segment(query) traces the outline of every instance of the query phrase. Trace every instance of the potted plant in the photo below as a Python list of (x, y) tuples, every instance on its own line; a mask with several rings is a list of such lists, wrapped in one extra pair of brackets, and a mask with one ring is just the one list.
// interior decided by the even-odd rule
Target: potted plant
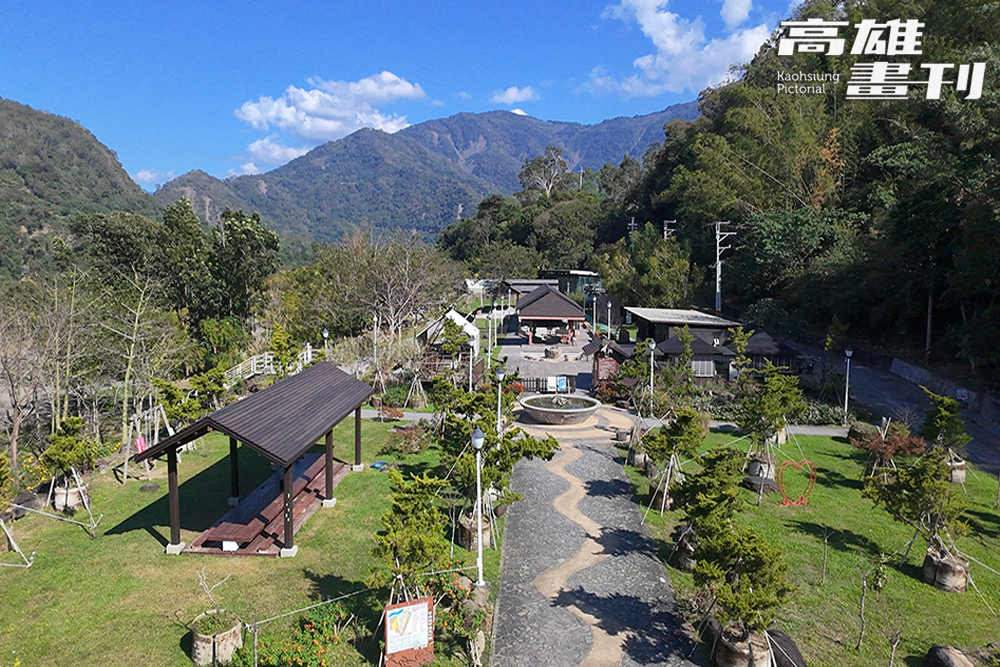
[[(77, 486), (74, 479), (74, 472), (83, 470), (91, 465), (95, 459), (97, 446), (94, 440), (84, 435), (85, 422), (79, 417), (74, 416), (63, 420), (56, 433), (50, 436), (50, 444), (41, 457), (43, 464), (59, 476), (51, 483), (56, 485), (54, 489), (54, 507), (60, 511), (73, 511), (84, 504), (84, 496), (89, 499), (87, 485)], [(59, 481), (63, 481), (63, 487), (58, 486)]]
[(780, 373), (783, 369), (768, 362), (763, 371), (763, 382), (747, 387), (747, 394), (741, 402), (736, 421), (737, 425), (751, 440), (752, 451), (747, 467), (748, 476), (774, 481), (776, 471), (776, 461), (770, 453), (771, 447), (782, 442), (787, 422), (800, 414), (805, 408), (797, 376)]
[(965, 431), (964, 423), (960, 416), (961, 404), (955, 399), (936, 394), (921, 385), (931, 404), (926, 413), (921, 430), (921, 435), (928, 443), (946, 450), (950, 482), (959, 484), (964, 483), (967, 475), (964, 448), (971, 438)]
[(893, 457), (920, 454), (926, 449), (926, 444), (923, 439), (910, 435), (909, 429), (903, 424), (892, 423), (883, 428), (868, 432), (858, 438), (849, 435), (849, 440), (853, 446), (870, 452), (874, 460), (871, 466), (866, 468), (865, 476), (870, 476), (879, 473), (886, 477), (897, 469)]
[(965, 533), (965, 525), (960, 519), (966, 507), (955, 497), (949, 478), (948, 452), (941, 448), (935, 448), (925, 454), (918, 462), (908, 469), (899, 468), (886, 475), (877, 474), (866, 479), (863, 493), (876, 504), (883, 507), (893, 519), (912, 527), (917, 535), (923, 536), (928, 546), (923, 567), (924, 580), (942, 590), (950, 592), (965, 592), (968, 581), (968, 563), (961, 556), (954, 541)]
[(712, 593), (719, 623), (713, 646), (713, 656), (719, 667), (742, 667), (771, 664), (767, 641), (762, 632), (773, 620), (777, 610), (792, 589), (787, 579), (788, 564), (783, 560), (780, 548), (769, 543), (750, 527), (738, 524), (737, 512), (742, 504), (738, 492), (742, 454), (727, 448), (717, 448), (705, 457), (703, 470), (687, 479), (677, 490), (677, 498), (683, 501), (690, 529), (686, 534), (694, 536), (694, 582)]
[(643, 444), (648, 455), (660, 470), (666, 470), (666, 477), (661, 484), (657, 484), (651, 491), (651, 507), (660, 507), (661, 513), (670, 506), (671, 500), (669, 493), (671, 481), (682, 478), (680, 467), (681, 459), (693, 457), (709, 431), (709, 416), (692, 408), (681, 407), (676, 410), (675, 417), (670, 423), (646, 434)]
[(192, 635), (191, 659), (197, 665), (223, 665), (229, 663), (235, 651), (243, 646), (242, 623), (234, 614), (221, 608), (211, 592), (230, 578), (231, 574), (212, 586), (208, 584), (204, 567), (199, 573), (199, 583), (214, 607), (196, 617), (191, 625)]

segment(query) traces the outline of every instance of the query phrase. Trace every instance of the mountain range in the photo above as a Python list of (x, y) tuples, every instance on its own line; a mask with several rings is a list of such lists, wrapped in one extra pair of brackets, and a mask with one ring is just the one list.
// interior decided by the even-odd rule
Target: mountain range
[(628, 118), (617, 118), (592, 125), (545, 121), (509, 112), (465, 113), (412, 125), (392, 135), (368, 128), (320, 146), (282, 166), (262, 174), (217, 179), (202, 171), (192, 171), (168, 182), (151, 195), (142, 190), (124, 171), (115, 153), (75, 121), (0, 98), (0, 200), (4, 205), (0, 225), (0, 272), (19, 277), (29, 267), (41, 268), (51, 261), (51, 237), (63, 233), (72, 217), (121, 210), (156, 217), (165, 205), (187, 195), (202, 221), (212, 224), (225, 207), (259, 212), (267, 225), (284, 236), (304, 241), (331, 241), (360, 226), (413, 229), (429, 240), (458, 217), (472, 215), (478, 202), (490, 194), (509, 194), (521, 189), (517, 177), (525, 161), (542, 154), (549, 144), (562, 149), (570, 170), (599, 169), (605, 162), (619, 163), (626, 154), (639, 159), (651, 144), (663, 141), (663, 124), (674, 118), (694, 119), (699, 113), (695, 102), (672, 106), (660, 112)]
[(224, 207), (258, 211), (269, 226), (282, 234), (323, 241), (334, 240), (357, 225), (372, 224), (378, 228), (407, 227), (433, 239), (439, 230), (459, 217), (472, 214), (479, 201), (491, 194), (510, 194), (520, 189), (518, 175), (525, 161), (542, 154), (550, 144), (562, 149), (570, 170), (598, 169), (608, 162), (619, 164), (625, 155), (640, 158), (651, 144), (663, 141), (663, 124), (675, 118), (694, 119), (699, 113), (695, 101), (643, 116), (616, 118), (592, 125), (545, 121), (509, 112), (465, 113), (412, 125), (392, 135), (368, 128), (323, 145), (272, 171), (220, 180), (197, 170), (168, 181), (153, 196), (164, 206), (186, 195), (203, 221), (213, 221)]

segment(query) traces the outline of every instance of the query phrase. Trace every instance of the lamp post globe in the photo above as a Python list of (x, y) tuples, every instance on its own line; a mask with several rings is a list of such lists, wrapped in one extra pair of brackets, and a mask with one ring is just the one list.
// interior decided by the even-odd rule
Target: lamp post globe
[(477, 520), (477, 586), (484, 586), (485, 582), (483, 578), (483, 547), (482, 524), (482, 500), (481, 477), (481, 455), (482, 449), (485, 439), (485, 435), (477, 425), (470, 437), (471, 441), (476, 453), (476, 507), (475, 512)]

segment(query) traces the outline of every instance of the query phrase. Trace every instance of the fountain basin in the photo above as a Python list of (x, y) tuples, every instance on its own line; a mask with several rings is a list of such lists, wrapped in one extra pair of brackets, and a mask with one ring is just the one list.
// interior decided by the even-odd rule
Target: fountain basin
[(577, 395), (536, 395), (520, 399), (519, 403), (530, 419), (536, 423), (559, 425), (575, 424), (580, 423), (587, 419), (603, 404), (599, 401), (589, 397)]

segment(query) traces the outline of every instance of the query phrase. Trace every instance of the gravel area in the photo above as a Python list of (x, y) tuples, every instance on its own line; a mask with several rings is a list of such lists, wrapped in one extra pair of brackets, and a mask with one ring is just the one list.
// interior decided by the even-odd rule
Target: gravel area
[(591, 654), (595, 636), (611, 637), (618, 650), (620, 665), (691, 665), (683, 658), (690, 650), (690, 642), (680, 631), (672, 612), (674, 598), (667, 572), (657, 558), (655, 545), (633, 499), (633, 493), (606, 431), (574, 428), (553, 432), (565, 449), (557, 458), (579, 450), (579, 457), (564, 468), (587, 491), (575, 508), (602, 527), (597, 538), (600, 553), (590, 565), (570, 575), (561, 591), (552, 599), (544, 597), (533, 584), (538, 576), (575, 554), (587, 541), (587, 532), (552, 506), (572, 484), (550, 472), (543, 461), (522, 461), (514, 468), (513, 489), (525, 497), (508, 509), (491, 664), (495, 667), (546, 666), (609, 664)]

